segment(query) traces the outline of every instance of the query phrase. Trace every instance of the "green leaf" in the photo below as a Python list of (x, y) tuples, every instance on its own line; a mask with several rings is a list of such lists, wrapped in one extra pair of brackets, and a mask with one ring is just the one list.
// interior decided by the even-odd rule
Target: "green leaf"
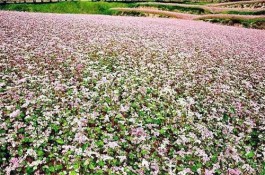
[(230, 116), (225, 113), (223, 116), (223, 120), (224, 122), (228, 122), (229, 118), (229, 117)]
[(87, 143), (82, 146), (82, 151), (86, 150), (88, 148), (89, 144)]
[(146, 150), (142, 150), (141, 153), (143, 155), (145, 155), (149, 152)]
[(76, 175), (78, 174), (74, 171), (72, 171), (71, 170), (70, 175)]
[(63, 169), (63, 166), (61, 165), (55, 165), (55, 170), (58, 171)]
[(0, 134), (4, 134), (6, 131), (4, 129), (0, 129)]
[(44, 153), (42, 150), (38, 150), (37, 153), (38, 156), (41, 157), (45, 154)]
[(98, 164), (99, 164), (99, 166), (103, 167), (105, 165), (104, 161), (100, 160)]
[(98, 134), (99, 133), (101, 132), (101, 128), (100, 127), (96, 127), (95, 130)]
[(102, 175), (104, 173), (103, 170), (97, 170), (96, 175)]
[(18, 155), (21, 156), (23, 155), (23, 148), (24, 147), (20, 146), (18, 148)]
[(28, 137), (26, 137), (21, 141), (24, 143), (32, 143), (33, 141), (33, 139)]
[(236, 111), (234, 107), (230, 107), (230, 111), (233, 113), (237, 112)]
[[(24, 133), (25, 131), (25, 129), (24, 128), (20, 128), (18, 131), (18, 133)], [(0, 132), (0, 134), (1, 134), (1, 133)]]
[(57, 143), (62, 145), (63, 143), (64, 145), (64, 141), (61, 139), (57, 139), (56, 141)]
[(97, 140), (96, 145), (101, 148), (102, 147), (104, 146), (104, 142), (102, 141), (98, 141)]
[(248, 152), (246, 155), (248, 159), (249, 157), (249, 159), (254, 157), (255, 155), (256, 154), (252, 151)]
[(135, 154), (131, 153), (130, 152), (129, 157), (130, 159), (134, 159), (136, 157)]
[(160, 128), (159, 133), (163, 135), (164, 133), (165, 135), (166, 131), (165, 129), (161, 129)]
[(115, 141), (119, 140), (119, 137), (118, 136), (114, 136), (113, 139)]
[(149, 94), (153, 91), (152, 90), (151, 88), (147, 88), (147, 94)]
[(59, 130), (59, 126), (54, 124), (51, 125), (52, 131), (53, 129), (56, 134)]
[(26, 170), (27, 174), (34, 174), (34, 170), (33, 167), (27, 167)]
[(77, 169), (75, 170), (79, 169), (80, 166), (79, 163), (75, 163), (73, 167), (75, 168), (73, 169)]
[(51, 173), (55, 172), (55, 167), (54, 166), (50, 166), (49, 168), (49, 172), (53, 172)]
[(217, 162), (218, 158), (218, 154), (217, 156), (216, 154), (212, 156), (211, 160), (213, 163)]
[(144, 113), (146, 112), (142, 111), (137, 112), (140, 114), (138, 115), (142, 117), (146, 114)]
[(94, 164), (90, 163), (89, 166), (89, 167), (92, 171), (95, 167)]

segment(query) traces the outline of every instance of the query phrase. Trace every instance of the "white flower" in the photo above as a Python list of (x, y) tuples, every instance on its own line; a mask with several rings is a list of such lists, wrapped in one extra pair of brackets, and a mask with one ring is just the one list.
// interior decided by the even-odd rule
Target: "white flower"
[(142, 166), (148, 169), (149, 169), (149, 162), (147, 160), (143, 159), (142, 162)]
[(116, 143), (118, 142), (109, 142), (106, 146), (113, 149), (117, 147), (121, 147)]
[(188, 105), (187, 104), (184, 98), (179, 98), (178, 101), (179, 104), (184, 107), (184, 106)]
[(126, 112), (131, 108), (128, 106), (123, 106), (123, 104), (120, 108), (120, 112)]
[(113, 159), (113, 157), (106, 155), (102, 155), (101, 158), (104, 160), (102, 161), (111, 160)]
[(119, 158), (122, 163), (124, 161), (128, 158), (126, 156), (117, 156), (117, 158)]
[(19, 117), (19, 115), (21, 111), (19, 109), (15, 111), (10, 114), (11, 119), (12, 118), (16, 118), (18, 115)]
[(75, 136), (74, 141), (77, 141), (79, 143), (83, 143), (89, 139), (82, 133), (80, 132), (78, 133), (76, 133)]
[(191, 174), (193, 172), (189, 169), (191, 168), (185, 168), (185, 169), (179, 172), (178, 175), (184, 175)]
[(6, 83), (2, 82), (0, 83), (0, 87), (2, 87), (6, 85), (4, 84)]
[(109, 115), (105, 115), (104, 122), (109, 122), (110, 120), (109, 119)]
[(28, 106), (30, 103), (30, 101), (26, 99), (26, 102), (20, 107), (24, 108), (28, 107)]

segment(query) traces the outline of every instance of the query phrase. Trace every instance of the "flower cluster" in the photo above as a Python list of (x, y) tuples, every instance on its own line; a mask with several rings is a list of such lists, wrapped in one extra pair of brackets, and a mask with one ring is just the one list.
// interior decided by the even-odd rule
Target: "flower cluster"
[(153, 175), (164, 174), (200, 174), (204, 175), (223, 174), (235, 175), (244, 174), (264, 174), (265, 148), (265, 35), (264, 31), (215, 25), (203, 22), (169, 19), (156, 19), (150, 18), (46, 14), (0, 11), (0, 168), (0, 174), (129, 174), (149, 174)]

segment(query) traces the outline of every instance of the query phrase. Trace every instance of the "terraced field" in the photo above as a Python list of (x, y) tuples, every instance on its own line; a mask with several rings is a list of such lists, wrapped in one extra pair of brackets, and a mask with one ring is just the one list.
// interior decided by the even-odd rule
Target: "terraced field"
[(252, 28), (265, 29), (265, 0), (254, 0), (252, 1), (229, 2), (227, 3), (211, 3), (200, 5), (196, 4), (174, 3), (152, 2), (148, 2), (138, 3), (133, 7), (121, 8), (117, 7), (111, 9), (113, 10), (120, 11), (126, 14), (138, 14), (142, 16), (147, 16), (150, 14), (155, 14), (159, 16), (166, 17), (170, 17), (182, 19), (197, 20), (203, 20), (208, 21), (237, 26), (247, 27)]
[(0, 169), (0, 174), (171, 174), (227, 174), (231, 175), (248, 174), (264, 174), (265, 142), (265, 32), (261, 30), (248, 29), (224, 26), (195, 21), (155, 18), (123, 17), (92, 15), (66, 15), (0, 11)]

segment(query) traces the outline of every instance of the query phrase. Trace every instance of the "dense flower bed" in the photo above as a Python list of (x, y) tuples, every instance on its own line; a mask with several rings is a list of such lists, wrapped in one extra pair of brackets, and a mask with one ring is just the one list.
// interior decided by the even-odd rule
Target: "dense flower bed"
[(263, 31), (222, 26), (201, 22), (170, 19), (74, 15), (38, 14), (1, 11), (0, 16), (0, 98), (0, 174), (150, 174), (154, 175), (159, 174), (228, 174), (232, 175), (247, 174), (264, 174), (265, 146), (265, 32)]

